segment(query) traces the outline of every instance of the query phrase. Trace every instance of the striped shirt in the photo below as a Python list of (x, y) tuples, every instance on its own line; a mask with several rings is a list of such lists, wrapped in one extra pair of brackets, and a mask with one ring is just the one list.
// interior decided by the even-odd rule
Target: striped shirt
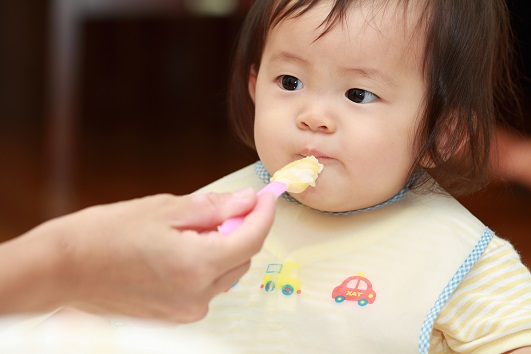
[(509, 350), (525, 346), (531, 346), (531, 273), (522, 263), (517, 253), (510, 243), (495, 236), (484, 254), (463, 280), (440, 313), (435, 323), (430, 342), (430, 353), (470, 353), (502, 353)]

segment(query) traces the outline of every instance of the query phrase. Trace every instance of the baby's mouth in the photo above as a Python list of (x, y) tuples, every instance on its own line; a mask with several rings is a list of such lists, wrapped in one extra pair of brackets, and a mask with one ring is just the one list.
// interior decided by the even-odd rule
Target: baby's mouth
[(300, 155), (304, 157), (313, 156), (319, 160), (318, 161), (331, 159), (332, 158), (323, 153), (316, 150), (308, 150), (310, 151), (306, 151), (299, 154)]

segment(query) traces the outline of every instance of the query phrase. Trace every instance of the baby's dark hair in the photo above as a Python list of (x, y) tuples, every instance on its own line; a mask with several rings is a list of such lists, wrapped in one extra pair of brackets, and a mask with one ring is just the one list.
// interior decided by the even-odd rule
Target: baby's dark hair
[[(413, 3), (422, 7), (415, 34), (425, 36), (422, 67), (427, 89), (424, 99), (424, 109), (415, 139), (418, 156), (410, 171), (410, 176), (416, 176), (410, 188), (417, 188), (430, 180), (428, 175), (419, 171), (428, 171), (445, 190), (455, 195), (470, 193), (483, 187), (488, 181), (489, 152), (496, 121), (502, 118), (500, 110), (504, 105), (516, 103), (516, 87), (512, 75), (513, 62), (512, 37), (508, 10), (504, 0), (372, 0), (376, 5), (383, 6), (389, 3), (403, 5), (404, 15)], [(262, 54), (269, 31), (282, 20), (300, 16), (321, 1), (317, 0), (255, 0), (243, 24), (234, 54), (228, 97), (229, 115), (236, 132), (246, 145), (254, 149), (254, 105), (248, 91), (248, 80), (252, 68), (259, 69)], [(323, 35), (339, 23), (346, 20), (346, 13), (349, 7), (369, 0), (333, 0), (332, 10), (323, 23)]]

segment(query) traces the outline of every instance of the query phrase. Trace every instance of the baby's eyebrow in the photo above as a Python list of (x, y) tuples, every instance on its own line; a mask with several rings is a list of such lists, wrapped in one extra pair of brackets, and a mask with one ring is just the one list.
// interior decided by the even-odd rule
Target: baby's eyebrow
[[(340, 68), (340, 72), (345, 75), (353, 74), (361, 76), (393, 87), (397, 87), (399, 85), (390, 76), (375, 68), (359, 67), (344, 67)], [(270, 61), (273, 63), (291, 62), (295, 62), (301, 65), (306, 66), (310, 66), (310, 61), (300, 56), (290, 52), (286, 51), (280, 51), (272, 55)]]
[(296, 62), (305, 66), (309, 66), (310, 65), (309, 61), (293, 53), (292, 53), (284, 51), (276, 53), (271, 57), (270, 61), (274, 63), (277, 62)]
[(354, 74), (362, 76), (388, 85), (393, 87), (397, 87), (399, 85), (392, 78), (381, 71), (375, 68), (353, 67), (345, 67), (340, 70), (346, 75), (350, 74)]

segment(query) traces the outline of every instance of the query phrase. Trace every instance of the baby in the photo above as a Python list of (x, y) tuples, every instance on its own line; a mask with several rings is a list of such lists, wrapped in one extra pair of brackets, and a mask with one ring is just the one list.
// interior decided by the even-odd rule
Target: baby
[(249, 186), (260, 189), (281, 166), (313, 154), (324, 167), (314, 188), (279, 199), (275, 222), (262, 251), (253, 259), (249, 273), (211, 303), (209, 316), (188, 328), (217, 334), (244, 353), (300, 352), (333, 353), (492, 352), (525, 352), (531, 344), (531, 275), (509, 243), (499, 238), (452, 197), (485, 186), (491, 137), (499, 105), (507, 103), (514, 89), (509, 72), (509, 26), (506, 5), (502, 0), (413, 0), (409, 1), (361, 0), (256, 0), (244, 23), (235, 56), (229, 99), (231, 116), (242, 139), (259, 153), (260, 161), (208, 185), (202, 191), (227, 191)]

